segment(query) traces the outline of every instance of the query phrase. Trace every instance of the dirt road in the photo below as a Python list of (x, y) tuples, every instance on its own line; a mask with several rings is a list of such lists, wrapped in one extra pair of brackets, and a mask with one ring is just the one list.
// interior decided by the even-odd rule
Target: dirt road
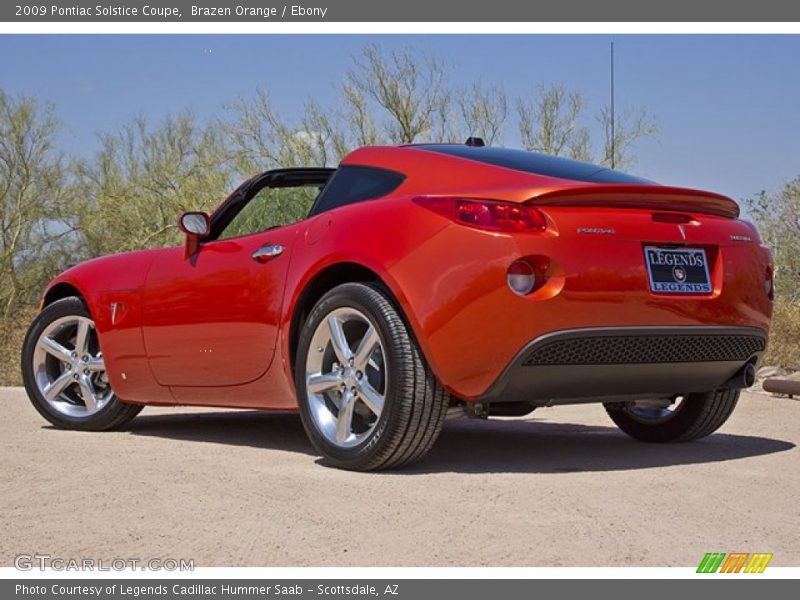
[(0, 388), (0, 566), (11, 566), (16, 554), (38, 552), (66, 558), (192, 558), (198, 566), (694, 566), (707, 551), (773, 552), (773, 566), (800, 566), (800, 402), (748, 393), (721, 433), (694, 444), (659, 446), (640, 444), (619, 433), (599, 406), (542, 409), (523, 419), (449, 422), (432, 454), (419, 466), (402, 472), (361, 474), (338, 471), (319, 464), (295, 415), (187, 409), (146, 409), (125, 432), (81, 433), (51, 429), (28, 403), (21, 388)]

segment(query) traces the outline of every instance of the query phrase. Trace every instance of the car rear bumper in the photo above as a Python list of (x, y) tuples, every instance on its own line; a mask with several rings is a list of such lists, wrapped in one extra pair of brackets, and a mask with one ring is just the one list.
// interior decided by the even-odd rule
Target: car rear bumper
[(525, 345), (485, 393), (477, 400), (483, 402), (529, 402), (535, 405), (546, 405), (612, 401), (628, 396), (653, 397), (709, 391), (734, 384), (731, 380), (748, 364), (757, 365), (766, 347), (767, 337), (765, 330), (754, 327), (605, 327), (564, 330), (540, 336)]
[[(586, 209), (550, 206), (541, 208), (554, 226), (542, 234), (498, 234), (451, 224), (422, 241), (389, 268), (391, 286), (409, 321), (429, 365), (447, 390), (464, 401), (479, 401), (514, 361), (523, 346), (554, 332), (592, 328), (683, 328), (708, 327), (769, 329), (772, 305), (766, 285), (771, 271), (771, 253), (756, 240), (738, 241), (731, 236), (755, 235), (744, 222), (695, 214), (696, 224), (686, 228), (684, 240), (676, 224), (654, 222), (652, 211), (638, 210)], [(707, 256), (712, 293), (699, 294), (653, 292), (644, 248), (655, 247), (703, 249)], [(522, 297), (510, 289), (507, 280), (508, 267), (520, 259), (537, 266), (545, 260), (550, 263), (537, 288)], [(554, 369), (571, 381), (575, 369)], [(674, 368), (673, 375), (689, 371)], [(708, 371), (712, 365), (703, 364), (702, 371)], [(730, 365), (723, 364), (720, 371), (724, 373)], [(588, 226), (591, 233), (579, 233)], [(550, 370), (536, 367), (536, 372)]]

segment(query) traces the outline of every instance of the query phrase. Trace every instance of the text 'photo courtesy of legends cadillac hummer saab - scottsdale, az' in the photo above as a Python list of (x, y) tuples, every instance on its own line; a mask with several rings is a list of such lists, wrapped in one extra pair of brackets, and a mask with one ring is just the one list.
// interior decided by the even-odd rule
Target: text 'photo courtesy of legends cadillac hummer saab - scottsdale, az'
[(337, 167), (270, 170), (245, 182), (210, 215), (187, 212), (178, 220), (186, 245), (97, 258), (71, 268), (51, 281), (24, 343), (22, 365), (25, 387), (35, 408), (60, 428), (100, 430), (123, 426), (146, 405), (202, 405), (299, 412), (309, 439), (328, 464), (359, 471), (401, 467), (422, 458), (431, 449), (447, 416), (522, 416), (541, 406), (603, 402), (611, 419), (628, 435), (647, 442), (691, 441), (715, 432), (733, 412), (742, 389), (751, 385), (766, 345), (773, 300), (772, 256), (732, 199), (714, 193), (662, 185), (600, 166), (528, 152), (485, 146), (478, 137), (463, 143), (358, 148)]

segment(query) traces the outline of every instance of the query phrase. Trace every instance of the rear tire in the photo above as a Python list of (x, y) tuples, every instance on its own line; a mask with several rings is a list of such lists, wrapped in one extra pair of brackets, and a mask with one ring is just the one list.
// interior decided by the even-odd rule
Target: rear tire
[(57, 428), (98, 431), (121, 427), (135, 417), (142, 409), (142, 405), (125, 403), (115, 395), (108, 382), (101, 350), (91, 315), (81, 299), (69, 296), (47, 306), (34, 318), (24, 341), (21, 358), (23, 381), (29, 399), (38, 412)]
[(346, 469), (364, 471), (401, 467), (421, 459), (430, 449), (441, 431), (450, 398), (435, 378), (397, 309), (379, 287), (360, 283), (347, 283), (332, 289), (320, 299), (304, 324), (299, 340), (295, 370), (295, 381), (299, 408), (304, 427), (314, 447), (331, 465)]
[(650, 417), (643, 415), (644, 411), (635, 411), (634, 402), (622, 405), (606, 404), (605, 408), (613, 421), (623, 432), (640, 441), (658, 443), (693, 441), (712, 434), (724, 424), (735, 408), (741, 391), (724, 389), (713, 392), (688, 394), (671, 414), (659, 417)]

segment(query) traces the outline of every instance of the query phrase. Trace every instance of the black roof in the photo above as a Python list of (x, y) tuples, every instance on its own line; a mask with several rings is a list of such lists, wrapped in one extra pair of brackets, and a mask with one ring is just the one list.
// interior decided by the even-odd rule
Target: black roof
[(569, 180), (598, 183), (643, 184), (653, 184), (648, 180), (637, 177), (603, 166), (575, 160), (532, 152), (506, 148), (483, 146), (471, 146), (455, 144), (419, 144), (412, 147), (525, 172)]

